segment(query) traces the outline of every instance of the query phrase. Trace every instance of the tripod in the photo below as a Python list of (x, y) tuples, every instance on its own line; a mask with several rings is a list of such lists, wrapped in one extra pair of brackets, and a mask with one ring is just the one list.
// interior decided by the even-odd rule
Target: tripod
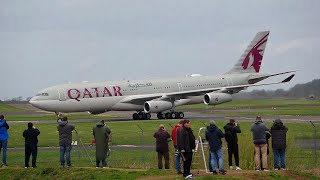
[[(90, 161), (93, 166), (94, 164), (89, 154), (82, 141), (81, 138), (80, 138), (78, 133), (76, 129), (74, 130), (76, 134), (76, 138), (75, 142), (78, 142), (79, 141), (81, 146), (82, 146), (82, 148), (85, 152)], [(80, 147), (78, 146), (77, 146), (78, 148), (78, 156), (80, 160)], [(72, 143), (75, 145), (76, 145), (78, 144)]]

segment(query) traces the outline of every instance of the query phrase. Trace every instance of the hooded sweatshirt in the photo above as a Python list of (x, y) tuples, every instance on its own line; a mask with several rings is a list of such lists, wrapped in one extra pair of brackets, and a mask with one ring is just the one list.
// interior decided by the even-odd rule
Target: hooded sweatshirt
[(7, 141), (9, 137), (7, 130), (9, 129), (9, 127), (7, 123), (4, 119), (1, 119), (0, 122), (0, 141)]
[(272, 136), (272, 148), (275, 149), (285, 149), (286, 147), (286, 134), (288, 130), (288, 128), (284, 126), (281, 120), (280, 119), (276, 119), (272, 127), (270, 132)]
[(215, 125), (209, 125), (206, 131), (206, 138), (209, 143), (210, 149), (210, 151), (216, 151), (222, 148), (222, 143), (221, 138), (225, 137), (224, 136), (223, 132)]
[(260, 120), (256, 120), (254, 124), (251, 126), (251, 130), (253, 135), (253, 143), (256, 144), (267, 144), (266, 135), (266, 131), (269, 131), (269, 128), (266, 127), (264, 123)]
[(37, 129), (36, 128), (28, 127), (28, 129), (23, 132), (23, 137), (25, 138), (25, 142), (26, 146), (28, 144), (33, 145), (37, 145), (38, 141), (38, 138), (37, 137), (40, 133), (41, 132)]
[(175, 126), (172, 130), (171, 135), (173, 142), (174, 147), (178, 146), (177, 145), (177, 135), (179, 131), (179, 129), (181, 126), (181, 124), (179, 124), (175, 125)]
[(62, 146), (67, 145), (71, 145), (72, 141), (72, 131), (76, 128), (72, 125), (67, 123), (69, 122), (67, 121), (63, 121), (59, 122), (59, 123), (57, 127), (58, 132), (59, 130), (59, 145)]

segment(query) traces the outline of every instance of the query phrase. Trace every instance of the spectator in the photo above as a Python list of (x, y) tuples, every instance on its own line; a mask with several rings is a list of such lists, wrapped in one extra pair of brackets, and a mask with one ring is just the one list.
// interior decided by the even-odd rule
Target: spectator
[(99, 168), (100, 164), (100, 162), (102, 163), (102, 167), (105, 168), (106, 168), (106, 159), (109, 153), (109, 145), (111, 132), (109, 128), (105, 126), (104, 120), (100, 120), (93, 129), (93, 134), (96, 146), (96, 168)]
[(34, 128), (32, 123), (30, 121), (28, 124), (28, 129), (27, 129), (23, 132), (23, 136), (25, 139), (25, 168), (28, 168), (29, 166), (29, 160), (32, 153), (32, 168), (38, 167), (36, 166), (37, 150), (38, 138), (37, 138), (40, 133), (40, 132), (38, 129)]
[(173, 142), (173, 143), (175, 150), (175, 166), (177, 174), (184, 174), (181, 172), (180, 161), (180, 154), (177, 147), (177, 135), (179, 131), (179, 128), (182, 126), (183, 120), (179, 120), (181, 121), (176, 125), (175, 126), (172, 130), (171, 135)]
[(284, 126), (282, 121), (280, 119), (276, 119), (274, 122), (272, 127), (271, 128), (272, 142), (272, 146), (274, 157), (274, 170), (279, 170), (279, 163), (278, 159), (280, 155), (281, 163), (281, 169), (284, 170), (286, 169), (285, 158), (286, 140), (286, 134), (288, 130), (288, 128)]
[(59, 133), (59, 137), (60, 153), (60, 163), (61, 167), (64, 167), (65, 165), (65, 153), (66, 155), (67, 167), (72, 167), (71, 162), (70, 155), (72, 147), (71, 142), (72, 144), (72, 131), (75, 130), (75, 126), (70, 124), (68, 124), (68, 119), (67, 117), (63, 117), (61, 122), (58, 123), (57, 129)]
[(225, 175), (226, 173), (226, 171), (224, 169), (223, 159), (222, 144), (221, 138), (225, 137), (224, 136), (223, 132), (217, 127), (215, 121), (213, 120), (210, 121), (210, 126), (207, 128), (206, 133), (206, 138), (209, 143), (210, 157), (210, 162), (212, 169), (213, 174), (217, 174), (216, 170), (216, 166), (215, 162), (218, 161), (219, 173)]
[(156, 150), (158, 154), (158, 168), (161, 169), (162, 169), (162, 157), (164, 157), (165, 163), (165, 169), (169, 169), (169, 153), (168, 142), (168, 138), (170, 138), (170, 137), (169, 133), (165, 130), (164, 125), (161, 124), (159, 127), (158, 131), (154, 133), (154, 138), (156, 138)]
[[(253, 136), (253, 142), (255, 146), (255, 159), (256, 171), (259, 171), (260, 169), (264, 171), (269, 171), (267, 168), (267, 146), (266, 131), (270, 131), (269, 130), (262, 121), (261, 117), (259, 116), (257, 116), (255, 121), (253, 125), (252, 123), (251, 129)], [(261, 165), (260, 154), (262, 154), (262, 168)]]
[(181, 156), (184, 162), (183, 161), (184, 168), (183, 177), (190, 178), (194, 177), (193, 176), (190, 172), (190, 169), (192, 161), (192, 150), (195, 149), (195, 137), (190, 127), (190, 121), (188, 120), (184, 120), (182, 124), (182, 126), (179, 130), (177, 140), (177, 146)]
[(7, 130), (8, 132), (9, 126), (4, 118), (4, 115), (0, 115), (0, 154), (1, 152), (1, 148), (2, 150), (2, 167), (6, 167), (8, 166), (7, 164), (6, 157), (7, 147), (7, 143), (9, 136)]
[(230, 119), (228, 124), (224, 126), (225, 134), (225, 138), (227, 142), (228, 146), (228, 158), (230, 169), (231, 170), (233, 170), (232, 161), (232, 155), (234, 155), (236, 167), (236, 170), (241, 170), (241, 168), (239, 166), (239, 153), (238, 142), (237, 133), (241, 133), (240, 125), (239, 127), (235, 120), (236, 119)]

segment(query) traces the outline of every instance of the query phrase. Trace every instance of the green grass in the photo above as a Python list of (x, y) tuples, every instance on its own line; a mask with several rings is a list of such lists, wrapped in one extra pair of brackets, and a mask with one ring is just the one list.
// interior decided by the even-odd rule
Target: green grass
[[(31, 121), (48, 120), (56, 120), (57, 118), (57, 116), (53, 114), (51, 115), (34, 115), (30, 116), (26, 115), (7, 115), (6, 118), (7, 121)], [(82, 119), (104, 119), (117, 118), (120, 116), (116, 116), (98, 115), (74, 114), (67, 114), (67, 116), (69, 120)]]
[(0, 112), (5, 114), (5, 113), (20, 112), (25, 112), (24, 110), (16, 108), (7, 104), (1, 104), (0, 102)]

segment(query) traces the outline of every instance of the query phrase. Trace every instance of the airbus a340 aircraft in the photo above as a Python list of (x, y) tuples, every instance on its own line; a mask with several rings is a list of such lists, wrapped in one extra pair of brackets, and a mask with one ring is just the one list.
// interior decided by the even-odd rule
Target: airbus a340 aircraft
[(227, 102), (232, 101), (232, 94), (236, 93), (249, 87), (256, 86), (286, 83), (293, 78), (294, 74), (292, 74), (282, 81), (269, 83), (257, 84), (255, 83), (270, 77), (295, 72), (293, 71), (285, 72), (274, 74), (265, 74), (259, 73), (269, 34), (269, 31), (258, 32), (244, 52), (233, 68), (228, 71), (224, 74), (219, 76), (210, 76), (192, 75), (188, 77), (168, 79), (150, 80), (120, 81), (97, 83), (90, 83), (68, 84), (53, 86), (42, 90), (31, 99), (30, 103), (34, 106), (41, 109), (58, 113), (67, 112), (80, 112), (87, 111), (92, 114), (97, 114), (109, 111), (137, 111), (132, 116), (133, 120), (140, 119), (151, 119), (151, 113), (157, 113), (157, 117), (160, 119), (184, 118), (184, 112), (175, 112), (175, 107), (182, 105), (204, 103), (208, 105), (215, 105)]

